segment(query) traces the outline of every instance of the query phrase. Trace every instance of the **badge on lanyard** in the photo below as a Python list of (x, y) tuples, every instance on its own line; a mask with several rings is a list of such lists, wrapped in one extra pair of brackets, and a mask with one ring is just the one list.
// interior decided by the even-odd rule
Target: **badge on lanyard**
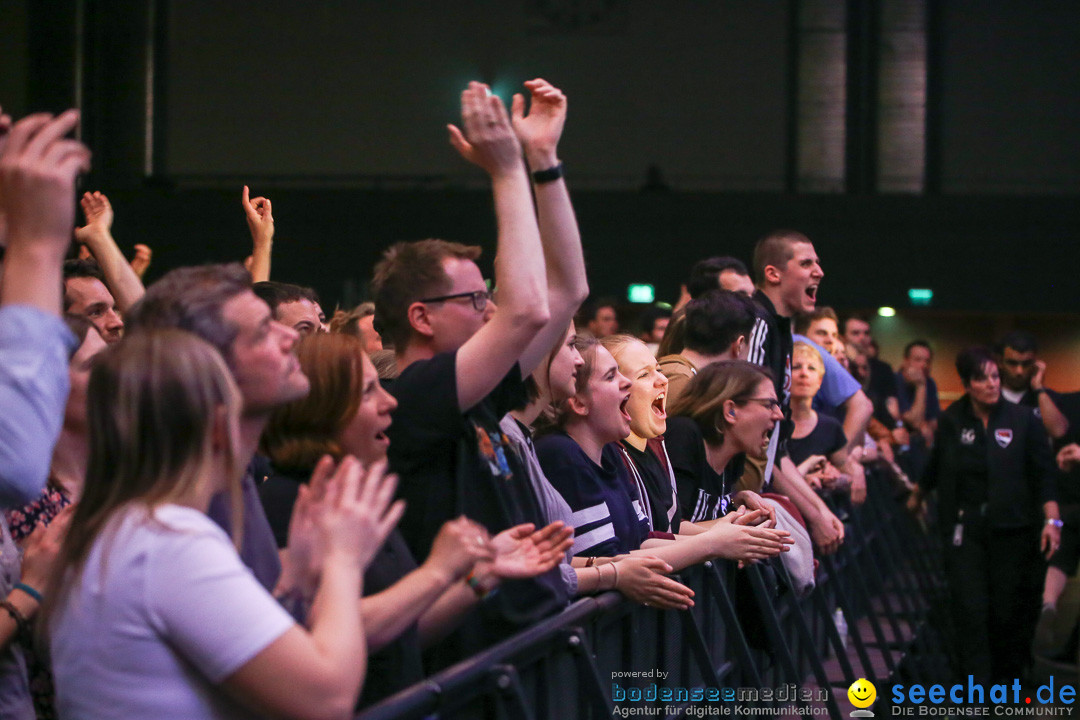
[(963, 430), (962, 431), (960, 437), (961, 444), (966, 445), (973, 445), (976, 438), (976, 433), (974, 429), (968, 428)]
[(1006, 429), (999, 429), (995, 430), (994, 435), (997, 444), (1002, 448), (1007, 448), (1013, 438), (1013, 433), (1012, 429)]

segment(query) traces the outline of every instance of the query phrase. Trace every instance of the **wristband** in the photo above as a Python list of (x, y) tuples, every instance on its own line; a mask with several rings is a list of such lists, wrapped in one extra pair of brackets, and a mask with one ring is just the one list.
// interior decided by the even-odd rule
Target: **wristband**
[(618, 589), (618, 571), (616, 562), (612, 562), (611, 565), (613, 569), (614, 573), (614, 581), (612, 589)]
[(1045, 388), (1041, 388), (1037, 389), (1032, 389), (1033, 394), (1039, 395), (1043, 394), (1047, 392)]
[(560, 162), (552, 168), (533, 172), (532, 177), (535, 184), (542, 184), (552, 182), (564, 177), (564, 167), (562, 162)]
[(13, 589), (20, 590), (35, 600), (39, 605), (43, 603), (43, 598), (40, 592), (28, 585), (22, 582), (14, 584)]
[(0, 601), (0, 608), (3, 608), (16, 624), (16, 629), (17, 637), (24, 640), (30, 638), (30, 632), (28, 623), (26, 619), (12, 603), (6, 599)]
[(490, 594), (490, 591), (485, 589), (471, 571), (465, 580), (466, 584), (471, 588), (478, 599), (483, 600)]
[(1054, 527), (1059, 529), (1063, 527), (1064, 523), (1061, 519), (1057, 518), (1048, 518), (1044, 523), (1048, 526)]

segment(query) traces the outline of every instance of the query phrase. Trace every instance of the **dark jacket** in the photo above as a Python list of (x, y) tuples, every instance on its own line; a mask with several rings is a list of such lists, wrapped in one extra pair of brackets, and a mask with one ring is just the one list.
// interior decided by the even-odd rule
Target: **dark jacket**
[(986, 484), (985, 506), (978, 509), (992, 528), (1019, 528), (1042, 525), (1042, 504), (1056, 499), (1052, 473), (1052, 460), (1047, 436), (1043, 425), (1030, 409), (999, 400), (991, 410), (987, 427), (975, 416), (969, 395), (965, 395), (942, 413), (929, 463), (919, 483), (924, 492), (937, 488), (941, 531), (952, 534), (960, 508), (957, 483), (967, 453), (977, 450), (985, 459)]
[(748, 360), (753, 363), (768, 368), (772, 371), (776, 395), (786, 409), (789, 405), (790, 391), (790, 365), (793, 346), (791, 319), (779, 316), (773, 304), (766, 294), (758, 290), (753, 297), (756, 304), (757, 316), (749, 341), (750, 346)]

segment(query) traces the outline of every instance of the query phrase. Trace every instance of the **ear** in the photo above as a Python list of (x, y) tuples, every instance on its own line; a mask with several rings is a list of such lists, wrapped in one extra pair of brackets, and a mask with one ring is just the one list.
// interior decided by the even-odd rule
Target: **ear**
[(583, 418), (588, 416), (590, 410), (589, 403), (582, 399), (580, 395), (576, 394), (567, 399), (568, 408), (574, 415)]
[(770, 265), (766, 265), (763, 272), (765, 280), (767, 284), (779, 284), (781, 280), (782, 274), (780, 270), (776, 266)]
[(744, 351), (747, 350), (747, 341), (745, 335), (739, 335), (738, 337), (730, 347), (730, 351), (734, 358), (739, 359), (745, 359), (744, 355)]
[(413, 302), (408, 308), (407, 313), (410, 326), (418, 333), (423, 336), (428, 338), (432, 337), (434, 333), (427, 307), (424, 303), (418, 302)]
[(730, 399), (724, 401), (723, 408), (723, 416), (726, 422), (733, 423), (736, 418), (736, 403)]

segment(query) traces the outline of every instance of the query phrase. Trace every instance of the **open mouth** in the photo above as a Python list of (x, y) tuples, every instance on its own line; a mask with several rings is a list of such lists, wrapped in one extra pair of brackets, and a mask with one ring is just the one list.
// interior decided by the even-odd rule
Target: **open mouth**
[(375, 433), (374, 438), (377, 443), (384, 445), (389, 445), (390, 440), (386, 432), (390, 428), (390, 423), (386, 423), (388, 424), (379, 431), (380, 432)]
[(770, 437), (776, 423), (772, 423), (762, 434), (762, 447), (767, 448), (770, 442)]
[(630, 424), (631, 420), (631, 417), (627, 411), (626, 407), (630, 399), (630, 395), (626, 395), (620, 404), (619, 409), (624, 421)]
[(812, 302), (816, 303), (816, 297), (818, 286), (816, 285), (811, 285), (806, 288), (805, 292), (807, 296)]
[(654, 400), (651, 407), (654, 414), (658, 419), (666, 419), (666, 392), (661, 392)]

